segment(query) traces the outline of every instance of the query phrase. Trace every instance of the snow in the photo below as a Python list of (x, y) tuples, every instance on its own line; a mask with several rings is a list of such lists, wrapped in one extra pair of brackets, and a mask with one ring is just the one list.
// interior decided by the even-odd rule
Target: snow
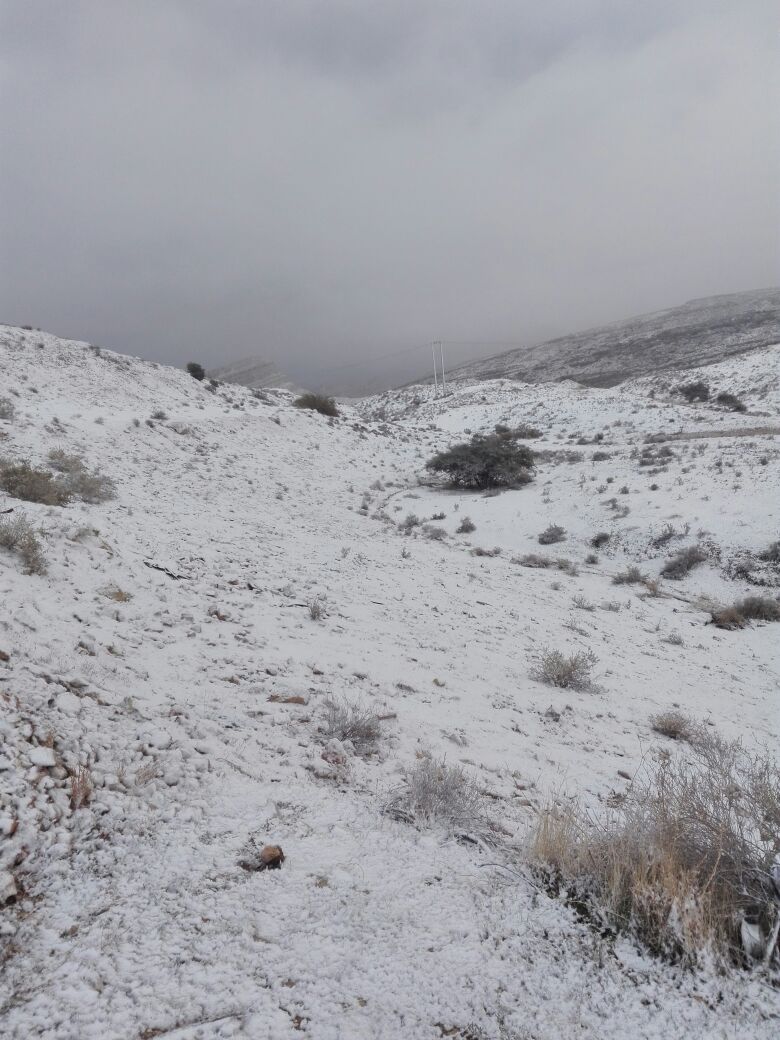
[[(729, 633), (710, 626), (700, 597), (729, 601), (755, 588), (728, 568), (779, 537), (780, 347), (751, 353), (706, 369), (746, 399), (748, 415), (683, 402), (656, 376), (603, 391), (562, 383), (530, 386), (509, 381), (458, 385), (448, 398), (418, 386), (354, 404), (337, 421), (294, 408), (288, 391), (221, 386), (213, 392), (184, 373), (36, 332), (0, 327), (1, 395), (12, 399), (16, 415), (0, 425), (0, 454), (41, 464), (59, 446), (115, 478), (119, 496), (104, 504), (55, 508), (0, 498), (42, 530), (50, 566), (45, 576), (25, 575), (18, 558), (0, 549), (0, 651), (0, 759), (1, 869), (14, 878), (19, 894), (2, 912), (4, 955), (0, 1010), (3, 1037), (78, 1040), (148, 1037), (479, 1038), (770, 1037), (778, 1032), (779, 997), (759, 975), (687, 974), (653, 959), (626, 940), (607, 946), (563, 905), (539, 891), (523, 864), (523, 841), (537, 814), (554, 794), (576, 793), (595, 808), (621, 789), (658, 741), (648, 716), (675, 703), (729, 735), (777, 747), (778, 632), (767, 624)], [(444, 829), (416, 830), (382, 812), (409, 767), (426, 751), (469, 770), (502, 834), (494, 849), (461, 843)], [(529, 487), (491, 497), (431, 487), (424, 460), (464, 433), (524, 421), (545, 431), (531, 448), (552, 453)], [(385, 717), (377, 754), (361, 757), (342, 744), (333, 756), (321, 731), (327, 697), (359, 699)], [(551, 690), (528, 677), (535, 658), (544, 646), (595, 650), (598, 692)], [(676, 548), (699, 541), (712, 547), (711, 560), (649, 598), (611, 578), (631, 562), (653, 577)], [(668, 441), (677, 457), (652, 478), (637, 463), (645, 437), (662, 432), (706, 437)], [(248, 845), (281, 844), (286, 858), (280, 870), (246, 871), (237, 862)], [(530, 569), (511, 561), (531, 551), (573, 559), (579, 574)], [(448, 530), (443, 542), (395, 528), (410, 511)], [(95, 789), (87, 806), (72, 809), (69, 776), (87, 766)], [(613, 534), (597, 565), (583, 562), (598, 529)], [(537, 534), (552, 522), (566, 528), (566, 542), (543, 548)], [(690, 533), (658, 549), (651, 544), (666, 522)], [(454, 533), (464, 514), (477, 524), (471, 536)], [(469, 550), (495, 546), (501, 555), (475, 558)], [(313, 621), (308, 608), (317, 597), (325, 611)], [(561, 450), (582, 452), (582, 461), (562, 461)], [(622, 519), (606, 501), (631, 507)], [(577, 609), (577, 595), (597, 608)]]

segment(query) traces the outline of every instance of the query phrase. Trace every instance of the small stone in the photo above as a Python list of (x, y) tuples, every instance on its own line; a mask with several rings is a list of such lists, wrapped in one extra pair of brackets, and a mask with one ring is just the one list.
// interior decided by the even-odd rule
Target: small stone
[(285, 857), (281, 846), (275, 845), (265, 845), (260, 853), (259, 858), (262, 865), (261, 869), (279, 869), (284, 861)]
[(15, 880), (12, 874), (6, 870), (0, 873), (0, 905), (5, 905), (16, 901), (18, 893)]
[(56, 764), (56, 758), (53, 749), (45, 746), (39, 746), (29, 749), (28, 756), (32, 764), (41, 768), (53, 768)]
[(259, 851), (255, 848), (249, 847), (238, 860), (238, 864), (245, 870), (255, 872), (270, 869), (279, 869), (285, 858), (282, 848), (277, 845), (266, 845)]

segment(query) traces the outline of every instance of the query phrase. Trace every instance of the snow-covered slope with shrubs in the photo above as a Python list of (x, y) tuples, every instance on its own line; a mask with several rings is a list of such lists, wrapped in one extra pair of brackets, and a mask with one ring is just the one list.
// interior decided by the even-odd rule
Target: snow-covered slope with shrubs
[[(683, 402), (670, 386), (645, 382), (589, 391), (574, 384), (461, 383), (446, 399), (421, 386), (368, 400), (334, 420), (294, 407), (289, 392), (200, 384), (185, 373), (39, 333), (1, 327), (0, 457), (48, 471), (54, 449), (115, 483), (114, 499), (50, 506), (0, 494), (0, 522), (24, 518), (46, 557), (46, 573), (30, 573), (13, 545), (0, 550), (0, 934), (0, 1032), (10, 1038), (355, 1038), (498, 1038), (771, 1037), (780, 1024), (777, 990), (762, 970), (688, 970), (659, 961), (631, 938), (606, 939), (545, 889), (528, 865), (527, 837), (549, 801), (576, 796), (595, 812), (618, 802), (645, 761), (677, 746), (653, 730), (649, 717), (675, 707), (727, 737), (778, 747), (778, 626), (754, 621), (734, 632), (711, 625), (709, 608), (755, 592), (775, 596), (778, 569), (759, 555), (780, 536), (778, 347), (713, 367), (711, 382), (736, 388), (748, 412)], [(535, 482), (497, 495), (442, 489), (425, 461), (458, 438), (523, 423), (539, 428)], [(559, 689), (534, 678), (546, 648), (596, 656), (590, 689)], [(439, 817), (411, 795), (432, 763), (463, 786)], [(708, 555), (686, 578), (653, 584), (666, 558), (695, 543)], [(282, 846), (282, 869), (257, 871), (259, 848)], [(564, 570), (520, 563), (533, 554), (569, 559)], [(613, 584), (631, 564), (640, 567), (648, 584)], [(543, 547), (537, 536), (552, 524), (563, 528), (563, 541)], [(467, 515), (477, 529), (457, 533)]]

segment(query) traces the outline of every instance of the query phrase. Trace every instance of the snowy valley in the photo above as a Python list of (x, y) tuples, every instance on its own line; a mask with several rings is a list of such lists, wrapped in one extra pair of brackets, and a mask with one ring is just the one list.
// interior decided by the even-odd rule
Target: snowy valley
[[(698, 369), (648, 376), (603, 390), (573, 383), (459, 382), (442, 398), (427, 384), (341, 404), (338, 418), (294, 407), (292, 392), (197, 381), (184, 372), (36, 331), (0, 327), (0, 455), (6, 463), (105, 476), (116, 494), (73, 494), (61, 505), (26, 501), (0, 490), (0, 522), (26, 521), (46, 562), (33, 568), (9, 535), (0, 551), (0, 944), (0, 1032), (10, 1040), (213, 1040), (231, 1037), (330, 1040), (511, 1040), (775, 1037), (780, 1029), (780, 992), (773, 967), (670, 964), (630, 934), (609, 934), (546, 886), (528, 859), (529, 840), (548, 807), (575, 799), (594, 815), (620, 805), (636, 776), (659, 756), (687, 755), (686, 742), (661, 733), (652, 720), (669, 712), (774, 756), (780, 737), (780, 625), (758, 618), (733, 628), (713, 624), (713, 613), (749, 596), (777, 601), (780, 569), (768, 550), (780, 536), (780, 346), (759, 349)], [(533, 428), (534, 481), (499, 493), (449, 488), (425, 464), (437, 451), (497, 428)], [(407, 796), (422, 767), (450, 769), (469, 786), (462, 816), (414, 813)], [(579, 689), (544, 682), (544, 657), (554, 651), (589, 656), (592, 678)], [(682, 577), (661, 576), (670, 558), (693, 546), (703, 555)], [(712, 387), (710, 399), (687, 401), (677, 387), (701, 381)], [(267, 845), (284, 850), (278, 869), (259, 869)], [(747, 410), (716, 402), (716, 391), (735, 395)]]

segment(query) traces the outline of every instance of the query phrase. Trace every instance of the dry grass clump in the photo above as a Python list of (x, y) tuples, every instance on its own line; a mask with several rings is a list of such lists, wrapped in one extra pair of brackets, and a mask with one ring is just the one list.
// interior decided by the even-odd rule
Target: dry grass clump
[(734, 606), (747, 620), (780, 621), (780, 602), (769, 596), (750, 595), (736, 602)]
[(543, 532), (538, 535), (538, 542), (543, 545), (554, 544), (562, 541), (566, 539), (566, 533), (564, 528), (558, 525), (549, 525)]
[(536, 680), (557, 687), (566, 689), (585, 690), (591, 689), (593, 685), (591, 674), (598, 659), (592, 651), (579, 651), (569, 656), (564, 655), (560, 650), (544, 649), (537, 663), (531, 671), (531, 677)]
[(0, 397), (0, 420), (9, 421), (13, 420), (15, 413), (15, 408), (13, 402), (8, 398), (4, 397)]
[(115, 584), (110, 584), (101, 590), (103, 595), (115, 602), (125, 603), (130, 601), (132, 598), (132, 594), (125, 591)]
[(730, 743), (713, 734), (702, 737), (689, 747), (686, 756), (660, 756), (630, 788), (620, 806), (607, 816), (593, 816), (575, 803), (543, 813), (532, 837), (530, 854), (552, 894), (563, 894), (597, 926), (635, 935), (656, 955), (693, 968), (714, 957), (722, 965), (746, 963), (752, 957), (780, 969), (777, 942), (780, 919), (775, 860), (780, 848), (780, 770), (771, 759), (747, 752), (739, 743)]
[(313, 393), (305, 393), (297, 398), (293, 403), (295, 407), (303, 409), (312, 410), (324, 415), (331, 417), (336, 417), (340, 414), (337, 406), (333, 398), (321, 394)]
[(84, 464), (81, 456), (68, 454), (61, 448), (55, 448), (48, 453), (47, 460), (50, 466), (56, 471), (62, 473), (72, 473), (84, 469)]
[(322, 731), (328, 739), (335, 738), (342, 742), (350, 741), (358, 753), (365, 754), (373, 750), (381, 735), (380, 720), (376, 713), (360, 702), (353, 702), (345, 698), (328, 698), (325, 703), (326, 713)]
[(623, 572), (617, 574), (612, 578), (612, 583), (616, 585), (629, 584), (639, 584), (647, 582), (647, 576), (642, 573), (638, 567), (634, 566), (630, 566)]
[(538, 554), (528, 554), (518, 558), (513, 558), (512, 562), (520, 565), (526, 567), (538, 569), (555, 569), (560, 570), (572, 576), (578, 576), (579, 572), (575, 563), (567, 558), (553, 558)]
[(35, 468), (25, 461), (15, 462), (4, 458), (0, 463), (0, 488), (10, 495), (20, 500), (55, 506), (64, 506), (70, 501), (72, 494), (63, 477), (56, 477), (47, 471)]
[(7, 549), (19, 555), (27, 569), (28, 573), (41, 575), (46, 573), (47, 565), (43, 546), (35, 530), (24, 514), (13, 516), (0, 516), (0, 548)]
[(656, 732), (673, 740), (689, 740), (695, 732), (695, 728), (691, 718), (681, 712), (674, 710), (669, 710), (650, 717), (651, 728)]
[(464, 516), (456, 530), (456, 533), (461, 534), (468, 534), (473, 532), (476, 530), (476, 526), (469, 516)]
[(760, 559), (763, 561), (776, 564), (780, 564), (780, 539), (770, 544), (766, 550), (758, 554)]
[(712, 622), (718, 627), (725, 629), (735, 629), (744, 628), (749, 620), (758, 620), (770, 622), (780, 621), (780, 602), (769, 596), (752, 595), (736, 601), (733, 605), (716, 609), (711, 611)]
[(91, 773), (88, 767), (84, 766), (79, 766), (71, 776), (71, 785), (70, 802), (72, 810), (76, 810), (89, 804), (94, 790)]
[(49, 455), (49, 463), (58, 472), (56, 476), (46, 470), (35, 468), (26, 461), (16, 462), (6, 459), (0, 461), (0, 487), (10, 495), (19, 499), (54, 506), (64, 506), (74, 497), (89, 503), (104, 502), (116, 496), (114, 480), (96, 471), (89, 471), (78, 456), (69, 455), (60, 449), (54, 449)]
[(404, 785), (392, 798), (386, 808), (387, 813), (396, 819), (419, 826), (442, 825), (457, 833), (478, 833), (486, 830), (486, 821), (482, 797), (473, 779), (459, 766), (448, 765), (445, 760), (425, 756), (406, 772)]
[(66, 477), (66, 484), (71, 493), (76, 497), (87, 503), (101, 503), (116, 497), (116, 490), (114, 482), (111, 478), (96, 471), (91, 472), (83, 467), (70, 472)]
[(661, 570), (661, 575), (672, 580), (682, 580), (694, 567), (708, 559), (707, 553), (699, 546), (691, 546), (681, 550), (666, 562)]

